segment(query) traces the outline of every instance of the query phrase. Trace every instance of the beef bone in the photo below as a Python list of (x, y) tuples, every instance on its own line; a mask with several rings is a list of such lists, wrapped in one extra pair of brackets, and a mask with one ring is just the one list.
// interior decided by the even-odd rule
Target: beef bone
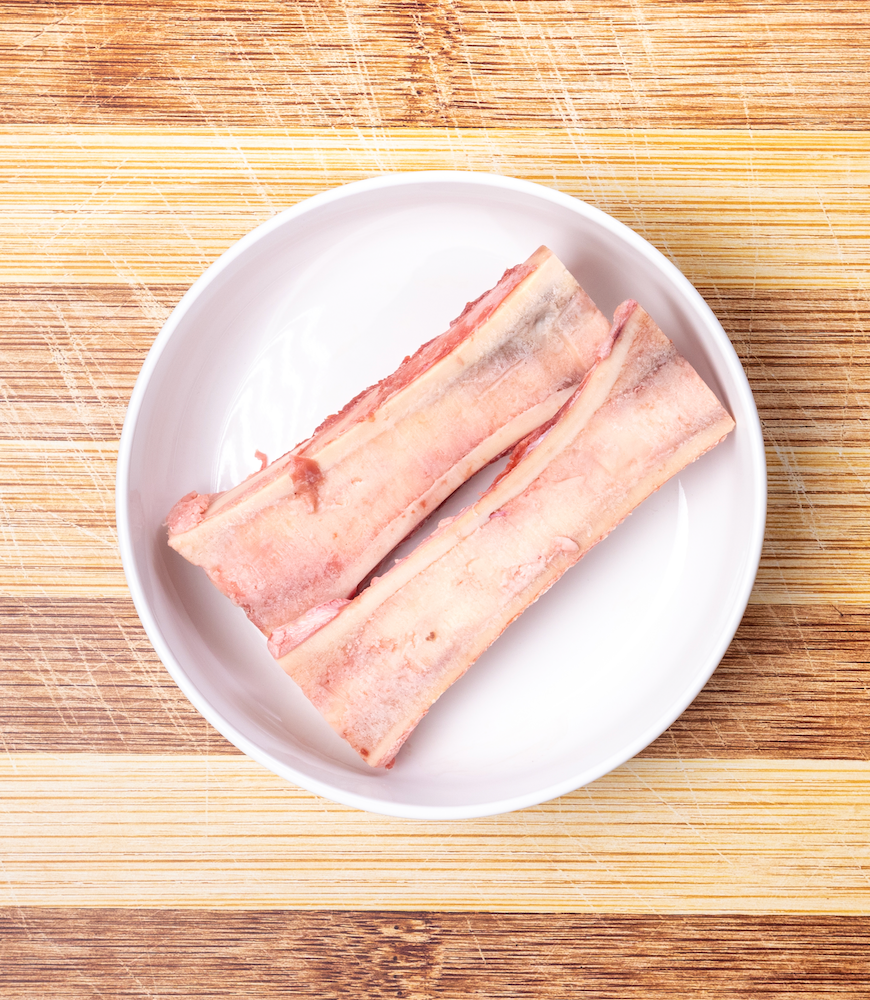
[(352, 600), (314, 610), (308, 627), (303, 617), (296, 633), (270, 645), (282, 666), (334, 728), (372, 767), (390, 766), (400, 746), (437, 698), (470, 667), (503, 630), (652, 492), (723, 439), (735, 424), (710, 390), (649, 316), (632, 301), (618, 308), (612, 330), (584, 383), (551, 422), (518, 444), (505, 471), (477, 502), (443, 524), (411, 553)]
[(444, 334), (424, 345), (389, 377), (366, 390), (319, 427), (314, 435), (227, 493), (189, 494), (176, 504), (167, 519), (170, 546), (204, 570), (216, 586), (242, 608), (267, 636), (293, 629), (293, 620), (317, 605), (346, 600), (383, 557), (464, 481), (554, 414), (589, 370), (610, 325), (554, 254), (543, 246), (524, 263), (508, 271), (494, 288), (469, 305)]

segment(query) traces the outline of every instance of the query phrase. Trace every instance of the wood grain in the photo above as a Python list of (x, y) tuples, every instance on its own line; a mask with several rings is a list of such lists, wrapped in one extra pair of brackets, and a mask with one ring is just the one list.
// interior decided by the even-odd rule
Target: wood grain
[[(0, 285), (0, 439), (117, 441), (134, 381), (155, 336), (188, 286), (180, 284), (94, 284), (33, 282)], [(769, 445), (782, 451), (803, 446), (864, 447), (870, 439), (870, 289), (721, 288), (701, 285), (700, 290), (724, 326), (746, 370)]]
[(125, 595), (127, 590), (119, 555), (114, 520), (114, 476), (118, 444), (111, 442), (4, 442), (0, 442), (0, 484), (2, 531), (0, 538), (0, 592), (9, 595), (43, 596), (53, 594)]
[(783, 446), (767, 451), (768, 473), (768, 515), (762, 559), (751, 600), (761, 602), (802, 604), (817, 601), (870, 604), (870, 553), (867, 530), (870, 501), (867, 488), (870, 483), (870, 448), (794, 448)]
[(0, 437), (10, 440), (75, 441), (118, 441), (129, 398), (146, 354), (171, 310), (186, 290), (186, 286), (122, 284), (97, 285), (39, 283), (0, 285)]
[(412, 909), (548, 912), (867, 914), (870, 910), (870, 841), (870, 763), (830, 761), (634, 760), (580, 791), (521, 812), (477, 820), (434, 822), (390, 819), (335, 805), (291, 786), (246, 757), (178, 755), (10, 753), (0, 758), (0, 794), (5, 805), (0, 837), (4, 868), (0, 906), (56, 905), (327, 909)]
[[(117, 446), (111, 442), (29, 442), (0, 440), (0, 527), (0, 593), (11, 597), (124, 596), (127, 588), (116, 544), (113, 491)], [(866, 542), (870, 448), (768, 448), (769, 509), (762, 559), (751, 598), (754, 603), (870, 605), (870, 554)]]
[[(429, 0), (425, 2), (152, 0), (0, 2), (0, 538), (0, 882), (0, 997), (602, 997), (865, 997), (868, 978), (868, 749), (870, 644), (867, 550), (870, 258), (870, 11), (860, 2), (592, 0)], [(111, 502), (114, 450), (132, 384), (148, 346), (181, 292), (235, 239), (289, 205), (332, 186), (390, 170), (474, 169), (525, 177), (581, 197), (627, 223), (665, 252), (695, 282), (724, 323), (749, 375), (762, 418), (771, 466), (771, 515), (760, 577), (748, 612), (725, 660), (694, 704), (643, 756), (589, 788), (524, 813), (465, 823), (411, 824), (339, 808), (282, 782), (239, 754), (198, 716), (160, 667), (128, 600), (115, 553)]]
[(861, 2), (757, 2), (749, 7), (731, 0), (695, 3), (690, 0), (615, 0), (605, 6), (586, 0), (550, 4), (520, 0), (429, 0), (415, 4), (254, 0), (234, 6), (209, 0), (129, 0), (125, 3), (7, 2), (0, 5), (0, 60), (6, 72), (0, 114), (5, 122), (315, 127), (554, 125), (636, 127), (866, 127), (870, 63), (870, 16)]
[[(129, 600), (66, 598), (0, 599), (0, 731), (6, 752), (38, 752), (48, 748), (60, 752), (236, 754), (236, 749), (211, 728), (181, 693), (156, 656)], [(752, 604), (724, 660), (693, 704), (643, 755), (652, 759), (674, 758), (870, 759), (870, 608)]]
[(677, 989), (680, 997), (728, 1000), (738, 997), (829, 997), (858, 1000), (866, 995), (870, 925), (869, 918), (819, 916), (731, 917), (550, 914), (546, 915), (425, 912), (384, 912), (214, 911), (32, 908), (0, 911), (3, 962), (0, 966), (0, 998), (39, 994), (79, 1000), (112, 997), (313, 997), (324, 1000), (352, 997), (362, 1000), (483, 997), (540, 1000), (568, 998), (670, 1000)]
[(482, 170), (529, 179), (583, 198), (629, 225), (666, 254), (696, 284), (716, 288), (789, 288), (868, 289), (870, 178), (870, 139), (861, 132), (772, 132), (708, 130), (426, 129), (233, 130), (57, 127), (53, 129), (6, 128), (0, 136), (0, 282), (190, 283), (224, 250), (252, 228), (303, 198), (334, 186), (389, 171), (437, 169)]
[(837, 448), (864, 447), (870, 439), (870, 295), (858, 289), (830, 290), (754, 289), (729, 291), (701, 285), (699, 289), (717, 314), (738, 353), (748, 377), (763, 426), (765, 441), (782, 455), (804, 446)]
[(648, 757), (690, 756), (843, 759), (867, 760), (870, 755), (870, 626), (869, 609), (846, 606), (812, 606), (751, 604), (723, 661), (693, 704), (645, 753)]
[(206, 722), (182, 693), (155, 654), (130, 599), (33, 598), (23, 599), (0, 598), (0, 737), (4, 751), (82, 751), (164, 753), (240, 753)]

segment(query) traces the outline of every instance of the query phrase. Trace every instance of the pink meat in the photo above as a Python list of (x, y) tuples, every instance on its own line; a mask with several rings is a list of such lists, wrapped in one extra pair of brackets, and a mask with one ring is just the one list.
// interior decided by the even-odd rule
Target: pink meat
[(410, 554), (278, 660), (337, 732), (372, 766), (389, 766), (403, 742), (437, 698), (458, 679), (507, 626), (653, 491), (728, 435), (735, 424), (706, 385), (642, 309), (631, 301), (620, 307), (598, 362), (554, 421), (518, 445), (508, 469), (476, 503), (438, 529)]
[(361, 393), (339, 413), (327, 419), (310, 438), (227, 493), (210, 495), (188, 494), (168, 514), (169, 544), (194, 564), (202, 566), (219, 589), (245, 610), (253, 622), (268, 635), (281, 629), (280, 645), (293, 633), (292, 622), (313, 607), (352, 596), (360, 582), (384, 556), (458, 486), (558, 410), (588, 370), (610, 326), (559, 260), (543, 246), (528, 261), (506, 272), (498, 285), (469, 306), (444, 334), (423, 346), (388, 378)]

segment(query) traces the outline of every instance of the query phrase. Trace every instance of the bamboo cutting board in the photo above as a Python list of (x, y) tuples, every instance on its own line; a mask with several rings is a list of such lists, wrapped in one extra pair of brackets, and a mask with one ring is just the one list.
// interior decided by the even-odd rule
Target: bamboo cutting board
[[(0, 3), (0, 326), (0, 643), (0, 866), (0, 996), (368, 997), (866, 996), (870, 969), (870, 554), (868, 539), (870, 324), (870, 17), (859, 3), (525, 2), (317, 3)], [(188, 285), (249, 229), (312, 193), (389, 170), (473, 169), (519, 176), (577, 196), (622, 220), (663, 251), (697, 286), (723, 323), (747, 371), (763, 423), (770, 477), (768, 527), (759, 575), (745, 618), (721, 666), (690, 709), (640, 756), (589, 787), (522, 813), (464, 822), (410, 822), (358, 813), (290, 786), (243, 756), (207, 725), (175, 687), (148, 643), (128, 596), (115, 544), (113, 494), (118, 437), (133, 383), (153, 338)]]

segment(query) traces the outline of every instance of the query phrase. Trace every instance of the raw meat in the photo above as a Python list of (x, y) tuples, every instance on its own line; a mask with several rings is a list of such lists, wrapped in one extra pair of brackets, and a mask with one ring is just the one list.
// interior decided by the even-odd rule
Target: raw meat
[(315, 606), (351, 597), (359, 584), (390, 550), (464, 481), (553, 415), (588, 371), (610, 328), (607, 321), (552, 252), (542, 246), (528, 261), (506, 272), (496, 287), (468, 306), (446, 333), (426, 344), (389, 377), (361, 394), (297, 447), (225, 494), (187, 494), (168, 515), (169, 544), (193, 563), (204, 568), (215, 585), (241, 607), (265, 634), (293, 632), (293, 620)]
[(349, 604), (314, 610), (308, 636), (293, 648), (294, 636), (272, 647), (282, 665), (337, 732), (373, 767), (390, 766), (400, 746), (437, 698), (479, 657), (509, 624), (654, 490), (725, 437), (735, 424), (706, 385), (644, 311), (631, 301), (620, 306), (599, 361), (556, 418), (517, 446), (506, 469), (479, 501), (448, 521)]

